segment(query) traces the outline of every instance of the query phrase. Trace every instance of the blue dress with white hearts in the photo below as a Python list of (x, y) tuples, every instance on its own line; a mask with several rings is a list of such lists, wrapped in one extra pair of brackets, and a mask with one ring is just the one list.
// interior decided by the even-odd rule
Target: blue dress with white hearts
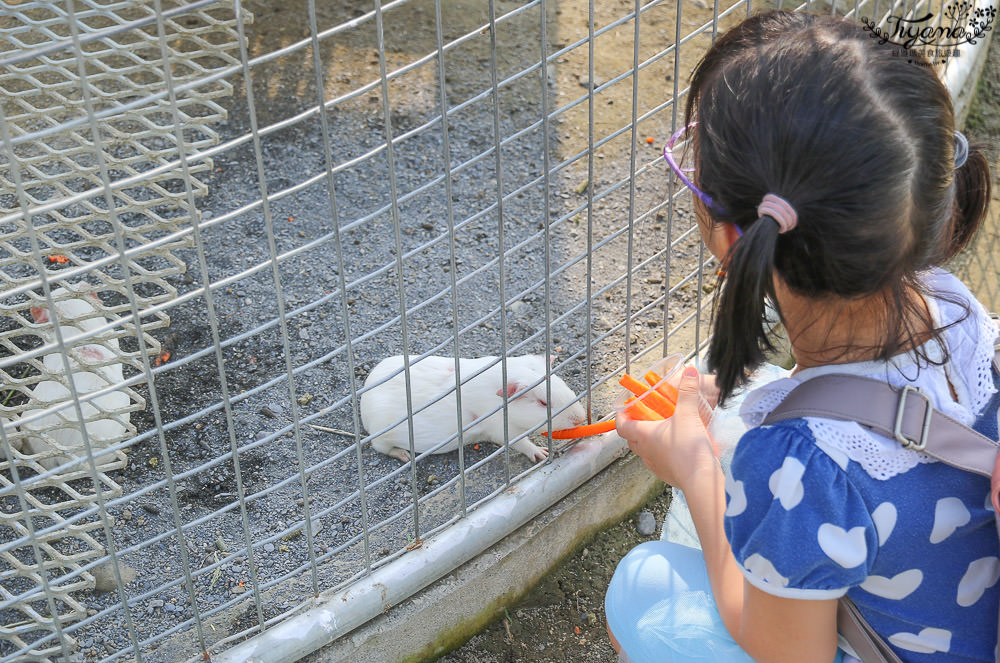
[[(847, 594), (879, 633), (906, 662), (994, 661), (998, 603), (1000, 599), (1000, 555), (987, 478), (950, 467), (851, 423), (803, 417), (749, 430), (739, 442), (727, 478), (726, 535), (748, 582), (773, 595), (801, 599), (827, 599)], [(935, 299), (930, 309), (940, 323), (957, 323), (943, 334), (951, 359), (940, 366), (920, 364), (910, 355), (892, 360), (804, 369), (790, 378), (772, 383), (744, 403), (742, 415), (752, 423), (764, 417), (797, 383), (821, 373), (848, 372), (921, 387), (935, 402), (935, 407), (997, 440), (998, 386), (988, 367), (997, 328), (958, 280), (941, 270), (927, 276), (935, 291), (965, 298), (973, 313), (963, 320), (962, 307), (946, 299)]]

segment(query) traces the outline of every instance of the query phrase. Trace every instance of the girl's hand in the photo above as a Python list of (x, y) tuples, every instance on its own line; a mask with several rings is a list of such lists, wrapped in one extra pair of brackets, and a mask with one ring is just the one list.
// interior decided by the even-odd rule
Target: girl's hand
[(616, 427), (620, 436), (627, 440), (631, 450), (638, 455), (653, 474), (670, 485), (683, 489), (686, 480), (705, 469), (710, 468), (714, 471), (718, 469), (710, 437), (699, 414), (698, 400), (699, 378), (697, 370), (693, 367), (686, 367), (678, 389), (678, 401), (675, 413), (668, 419), (657, 421), (638, 421), (630, 419), (623, 413), (618, 414)]

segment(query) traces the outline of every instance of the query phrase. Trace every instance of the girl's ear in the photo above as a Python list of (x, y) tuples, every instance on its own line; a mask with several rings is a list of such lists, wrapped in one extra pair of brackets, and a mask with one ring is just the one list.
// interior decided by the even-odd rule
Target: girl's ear
[(740, 233), (735, 224), (723, 223), (719, 225), (719, 231), (722, 236), (722, 241), (724, 245), (725, 254), (727, 256), (732, 246), (740, 237)]

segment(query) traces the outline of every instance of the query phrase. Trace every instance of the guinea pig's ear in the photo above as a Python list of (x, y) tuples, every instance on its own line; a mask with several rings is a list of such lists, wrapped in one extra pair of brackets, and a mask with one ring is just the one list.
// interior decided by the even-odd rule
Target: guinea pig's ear
[[(519, 390), (519, 386), (515, 383), (508, 383), (506, 387), (506, 392), (507, 398), (511, 398)], [(504, 395), (504, 389), (502, 388), (497, 390), (497, 396), (502, 398)]]
[(40, 323), (44, 323), (49, 321), (49, 310), (45, 307), (31, 307), (30, 312), (33, 319), (36, 324)]
[(540, 354), (536, 356), (541, 363), (547, 363), (550, 367), (554, 366), (557, 358), (555, 355), (548, 355)]

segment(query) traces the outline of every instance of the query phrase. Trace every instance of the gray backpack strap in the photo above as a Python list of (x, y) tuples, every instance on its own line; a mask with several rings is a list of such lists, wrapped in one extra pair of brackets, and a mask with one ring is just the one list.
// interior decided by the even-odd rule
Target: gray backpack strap
[(921, 451), (947, 464), (988, 477), (992, 475), (1000, 445), (970, 428), (935, 409), (926, 396), (917, 389), (908, 386), (900, 391), (879, 380), (844, 374), (827, 374), (810, 379), (797, 386), (763, 421), (763, 426), (787, 419), (811, 416), (856, 422), (886, 437), (899, 441), (902, 446)]
[(896, 654), (887, 644), (872, 628), (852, 601), (845, 596), (838, 603), (837, 621), (839, 634), (849, 643), (863, 663), (903, 663)]
[[(949, 465), (992, 478), (992, 494), (998, 530), (1000, 534), (1000, 508), (997, 495), (1000, 488), (1000, 444), (986, 437), (935, 409), (925, 395), (917, 389), (910, 387), (898, 390), (884, 382), (858, 376), (842, 374), (828, 374), (807, 380), (793, 389), (778, 407), (764, 419), (763, 426), (787, 419), (811, 416), (857, 422), (888, 438), (894, 438), (905, 447), (919, 450)], [(840, 599), (838, 606), (838, 630), (864, 663), (900, 663), (900, 659), (868, 623), (854, 604), (845, 596)], [(1000, 338), (993, 362), (994, 370), (1000, 376)]]

